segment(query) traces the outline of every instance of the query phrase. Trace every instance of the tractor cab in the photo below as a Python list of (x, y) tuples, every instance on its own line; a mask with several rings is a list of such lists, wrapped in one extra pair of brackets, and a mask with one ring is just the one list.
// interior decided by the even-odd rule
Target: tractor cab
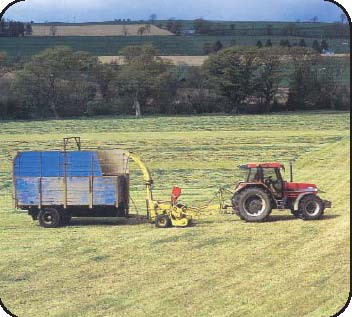
[(275, 162), (271, 163), (250, 163), (245, 165), (241, 165), (240, 169), (246, 171), (244, 183), (258, 183), (265, 184), (270, 190), (273, 194), (275, 198), (282, 198), (283, 194), (284, 186), (284, 181), (280, 170), (286, 170), (283, 164)]

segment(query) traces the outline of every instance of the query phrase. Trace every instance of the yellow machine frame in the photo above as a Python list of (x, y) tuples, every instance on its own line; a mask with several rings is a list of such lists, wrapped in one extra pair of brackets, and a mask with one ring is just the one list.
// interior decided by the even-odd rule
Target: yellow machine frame
[(179, 227), (185, 227), (189, 225), (194, 217), (197, 216), (196, 209), (187, 207), (187, 206), (181, 204), (173, 203), (171, 199), (168, 201), (164, 201), (154, 200), (152, 191), (153, 181), (151, 174), (148, 168), (138, 155), (134, 153), (130, 152), (123, 152), (127, 157), (131, 159), (138, 165), (142, 172), (146, 187), (146, 191), (147, 195), (146, 199), (147, 211), (148, 219), (152, 222), (161, 227), (168, 227), (168, 220), (171, 222), (172, 226)]

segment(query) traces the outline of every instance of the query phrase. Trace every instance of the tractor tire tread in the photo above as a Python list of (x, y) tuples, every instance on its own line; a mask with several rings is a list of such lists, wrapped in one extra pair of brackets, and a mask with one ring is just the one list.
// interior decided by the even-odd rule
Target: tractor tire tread
[[(251, 187), (246, 189), (245, 189), (238, 194), (239, 206), (239, 214), (241, 219), (247, 222), (265, 222), (270, 215), (272, 210), (272, 205), (271, 200), (268, 194), (264, 189), (256, 187)], [(265, 201), (266, 205), (266, 207), (262, 214), (258, 216), (253, 216), (248, 214), (245, 209), (244, 206), (244, 200), (252, 195), (258, 195), (262, 197)]]

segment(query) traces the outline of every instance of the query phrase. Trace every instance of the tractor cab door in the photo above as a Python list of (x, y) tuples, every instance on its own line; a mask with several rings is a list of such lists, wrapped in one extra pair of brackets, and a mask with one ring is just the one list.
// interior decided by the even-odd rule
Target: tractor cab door
[(283, 194), (283, 180), (281, 174), (280, 169), (276, 168), (263, 168), (263, 178), (264, 182), (271, 190), (276, 199), (277, 198), (282, 198)]

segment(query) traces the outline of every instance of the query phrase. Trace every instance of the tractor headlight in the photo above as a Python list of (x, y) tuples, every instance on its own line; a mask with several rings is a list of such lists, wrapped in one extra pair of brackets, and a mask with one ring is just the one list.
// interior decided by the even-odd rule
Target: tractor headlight
[(313, 187), (308, 187), (307, 186), (306, 191), (311, 192), (316, 192), (319, 190), (317, 188)]

